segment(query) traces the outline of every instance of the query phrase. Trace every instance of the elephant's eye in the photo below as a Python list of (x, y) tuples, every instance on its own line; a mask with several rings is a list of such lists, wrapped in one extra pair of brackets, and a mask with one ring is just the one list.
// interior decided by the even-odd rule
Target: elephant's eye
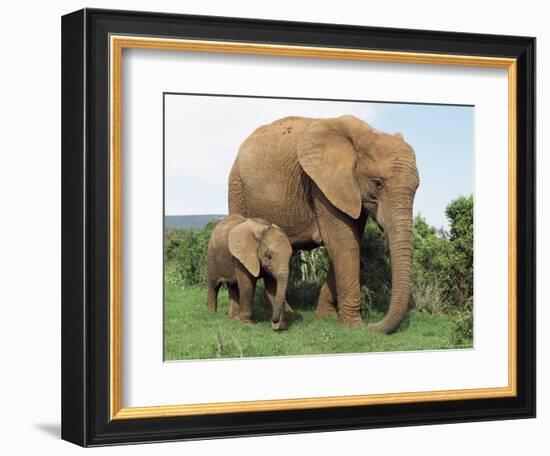
[(272, 253), (270, 251), (266, 251), (265, 255), (267, 259), (271, 260), (272, 258)]
[(383, 187), (383, 181), (380, 179), (375, 178), (373, 180), (376, 190), (380, 191)]

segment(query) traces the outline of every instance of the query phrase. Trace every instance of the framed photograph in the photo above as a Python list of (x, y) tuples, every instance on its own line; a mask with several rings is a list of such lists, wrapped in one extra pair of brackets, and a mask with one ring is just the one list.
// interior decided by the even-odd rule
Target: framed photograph
[(87, 9), (62, 17), (62, 438), (83, 446), (535, 417), (535, 38)]

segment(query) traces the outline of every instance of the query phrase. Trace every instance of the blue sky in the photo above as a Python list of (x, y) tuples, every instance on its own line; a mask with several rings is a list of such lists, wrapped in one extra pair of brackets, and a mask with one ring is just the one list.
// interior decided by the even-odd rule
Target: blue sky
[(390, 133), (401, 132), (406, 140), (415, 150), (421, 183), (415, 198), (414, 212), (422, 214), (435, 227), (449, 227), (444, 212), (449, 202), (459, 196), (473, 193), (474, 170), (473, 165), (473, 146), (474, 111), (473, 107), (378, 103), (268, 99), (179, 95), (165, 95), (165, 201), (166, 215), (211, 214), (227, 214), (227, 178), (240, 144), (257, 127), (285, 116), (294, 115), (317, 117), (332, 117), (345, 114), (353, 114), (369, 123), (376, 128)]

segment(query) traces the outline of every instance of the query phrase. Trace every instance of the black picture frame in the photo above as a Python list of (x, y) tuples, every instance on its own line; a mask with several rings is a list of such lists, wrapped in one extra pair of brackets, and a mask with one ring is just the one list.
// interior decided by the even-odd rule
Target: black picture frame
[[(535, 63), (535, 38), (489, 35), (216, 17), (89, 9), (84, 9), (62, 17), (62, 438), (79, 445), (90, 446), (159, 441), (343, 430), (535, 417)], [(521, 222), (517, 227), (517, 393), (515, 397), (323, 408), (312, 409), (117, 420), (110, 420), (109, 281), (109, 56), (108, 37), (113, 34), (246, 42), (459, 55), (517, 58), (517, 217)]]

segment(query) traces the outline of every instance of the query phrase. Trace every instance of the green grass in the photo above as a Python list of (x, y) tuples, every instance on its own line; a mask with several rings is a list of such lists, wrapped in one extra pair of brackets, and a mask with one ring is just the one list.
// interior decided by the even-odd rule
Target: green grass
[[(454, 342), (455, 323), (448, 317), (441, 315), (430, 315), (412, 310), (398, 332), (390, 335), (371, 333), (366, 330), (366, 326), (358, 328), (348, 328), (337, 324), (335, 318), (331, 316), (319, 319), (315, 317), (310, 303), (302, 307), (298, 302), (290, 302), (296, 312), (288, 316), (289, 329), (281, 332), (272, 331), (270, 323), (270, 312), (264, 309), (260, 299), (261, 290), (257, 290), (253, 316), (256, 322), (252, 327), (228, 318), (227, 290), (220, 290), (218, 312), (209, 311), (206, 306), (206, 288), (186, 287), (173, 283), (165, 283), (165, 360), (253, 357), (289, 355), (301, 355), (443, 349), (471, 347), (471, 343), (462, 347)], [(382, 315), (371, 315), (367, 320), (374, 321)]]

